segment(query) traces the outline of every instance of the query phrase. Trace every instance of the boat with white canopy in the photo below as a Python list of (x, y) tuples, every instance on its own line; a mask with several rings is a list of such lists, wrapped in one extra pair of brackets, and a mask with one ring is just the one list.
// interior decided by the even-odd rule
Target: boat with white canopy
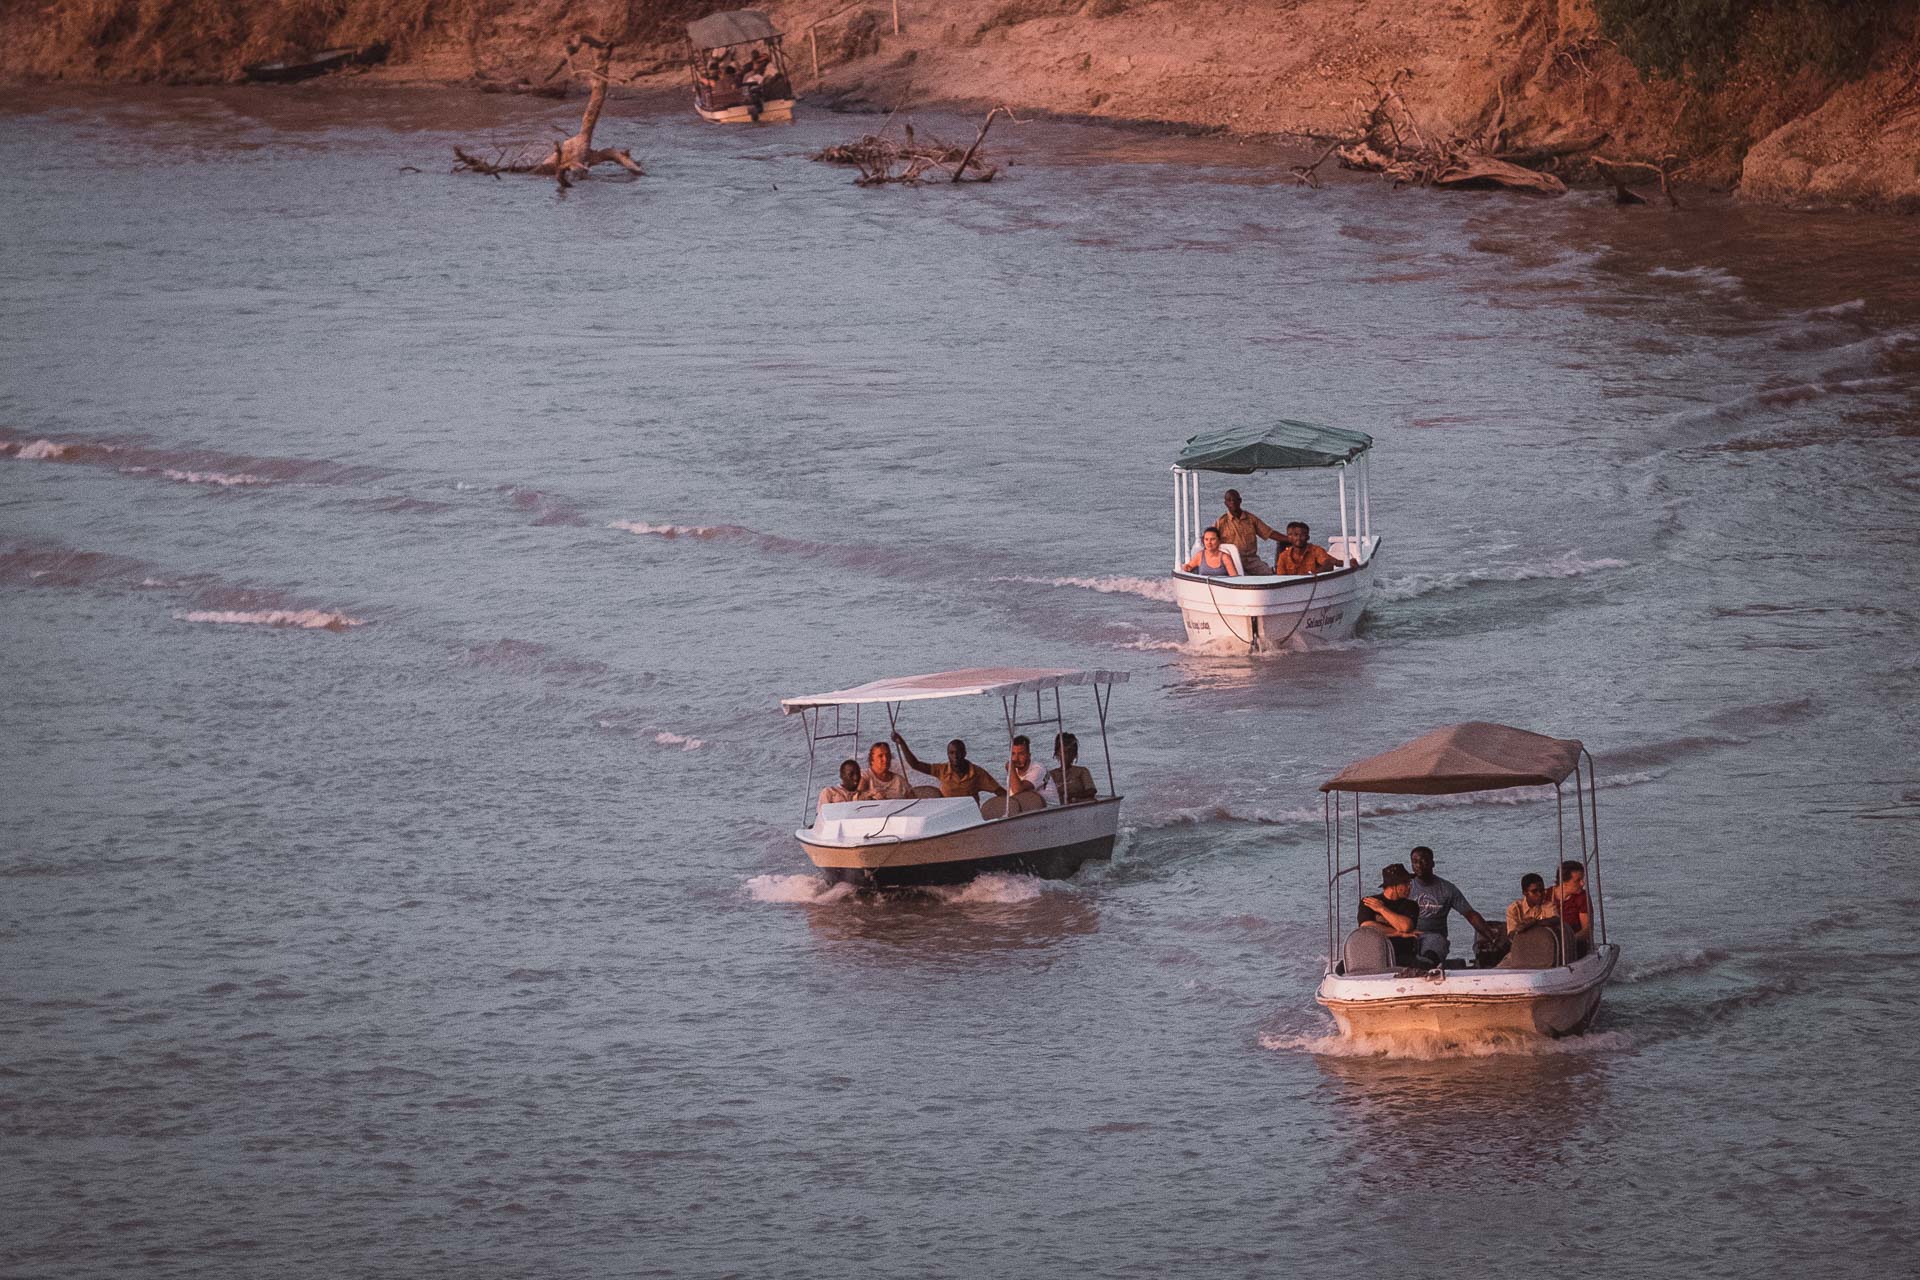
[[(1278, 649), (1351, 636), (1371, 596), (1380, 541), (1372, 532), (1370, 518), (1370, 436), (1355, 431), (1284, 419), (1269, 425), (1241, 427), (1196, 435), (1187, 440), (1172, 468), (1175, 479), (1173, 591), (1191, 642), (1248, 650)], [(1335, 469), (1338, 479), (1339, 535), (1326, 538), (1326, 550), (1339, 567), (1313, 574), (1251, 574), (1232, 544), (1223, 547), (1235, 569), (1235, 576), (1212, 576), (1183, 568), (1198, 556), (1209, 521), (1203, 516), (1202, 474), (1242, 475), (1310, 469)]]
[(783, 37), (765, 14), (755, 9), (714, 13), (688, 23), (686, 49), (697, 114), (709, 122), (736, 123), (792, 122), (794, 107), (794, 94), (782, 44)]
[[(1608, 941), (1600, 881), (1597, 801), (1592, 757), (1578, 740), (1557, 739), (1498, 724), (1472, 722), (1441, 728), (1383, 754), (1349, 765), (1320, 788), (1326, 797), (1328, 900), (1326, 969), (1316, 997), (1351, 1038), (1425, 1034), (1461, 1044), (1503, 1036), (1563, 1036), (1584, 1032), (1599, 1007), (1603, 987), (1619, 962), (1620, 947)], [(1372, 892), (1361, 868), (1361, 794), (1440, 796), (1549, 785), (1555, 790), (1559, 866), (1570, 860), (1564, 784), (1571, 777), (1581, 865), (1591, 902), (1591, 929), (1582, 938), (1564, 920), (1532, 925), (1508, 940), (1509, 950), (1491, 967), (1455, 960), (1423, 973), (1398, 966), (1387, 933), (1370, 927), (1351, 928), (1363, 897)]]
[[(955, 883), (985, 872), (1011, 872), (1053, 879), (1073, 875), (1086, 861), (1110, 858), (1117, 833), (1120, 797), (1114, 783), (1106, 730), (1113, 686), (1130, 679), (1126, 671), (984, 668), (884, 679), (836, 692), (782, 699), (783, 712), (800, 715), (807, 732), (809, 769), (803, 827), (794, 833), (812, 861), (833, 881), (868, 887)], [(1035, 791), (979, 804), (969, 796), (945, 797), (936, 786), (917, 786), (910, 798), (817, 804), (813, 788), (824, 743), (841, 742), (846, 756), (862, 757), (862, 709), (883, 709), (889, 733), (896, 730), (905, 704), (966, 697), (998, 697), (1009, 746), (1024, 727), (1039, 730), (1056, 746), (1074, 737), (1061, 693), (1077, 686), (1089, 690), (1092, 718), (1097, 721), (1107, 789), (1100, 793), (1097, 776), (1067, 760), (1056, 762), (1055, 794), (1068, 800), (1050, 804)], [(877, 732), (877, 717), (868, 715), (868, 726)]]

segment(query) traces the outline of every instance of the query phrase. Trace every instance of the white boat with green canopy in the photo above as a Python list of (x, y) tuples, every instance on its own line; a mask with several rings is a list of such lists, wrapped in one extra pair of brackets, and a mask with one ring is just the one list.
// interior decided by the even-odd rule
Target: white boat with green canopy
[[(1175, 460), (1174, 557), (1172, 583), (1189, 641), (1226, 649), (1253, 650), (1299, 647), (1351, 636), (1371, 596), (1380, 540), (1372, 533), (1370, 515), (1370, 461), (1373, 438), (1361, 432), (1294, 420), (1271, 422), (1190, 436)], [(1223, 493), (1203, 494), (1202, 474), (1249, 476), (1273, 471), (1334, 470), (1337, 476), (1338, 535), (1326, 537), (1322, 554), (1307, 549), (1316, 546), (1313, 524), (1294, 515), (1266, 523), (1246, 512), (1223, 511), (1238, 539), (1218, 536), (1220, 519), (1206, 517), (1202, 511), (1226, 509)], [(1289, 532), (1289, 524), (1307, 525), (1295, 548), (1276, 541), (1276, 567), (1257, 558), (1259, 539)], [(1271, 533), (1250, 532), (1263, 523)]]

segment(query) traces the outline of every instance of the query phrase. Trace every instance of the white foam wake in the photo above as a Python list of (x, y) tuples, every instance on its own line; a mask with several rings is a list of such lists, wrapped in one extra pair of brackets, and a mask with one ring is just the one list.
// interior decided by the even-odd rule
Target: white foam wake
[(768, 874), (753, 877), (746, 881), (744, 887), (747, 893), (757, 901), (772, 903), (826, 904), (840, 901), (853, 895), (852, 885), (842, 883), (829, 885), (821, 876), (802, 874), (774, 875)]
[(1261, 1046), (1273, 1051), (1298, 1052), (1327, 1057), (1377, 1057), (1426, 1061), (1507, 1056), (1550, 1056), (1622, 1051), (1634, 1048), (1633, 1040), (1622, 1032), (1612, 1031), (1554, 1039), (1542, 1036), (1498, 1035), (1459, 1043), (1437, 1035), (1413, 1033), (1364, 1037), (1347, 1037), (1334, 1033), (1319, 1035), (1262, 1034)]
[(709, 538), (727, 530), (722, 526), (686, 526), (670, 524), (652, 524), (640, 521), (614, 520), (607, 527), (638, 535), (657, 536), (670, 538), (681, 537)]
[(1131, 594), (1158, 601), (1173, 602), (1175, 597), (1171, 581), (1115, 575), (1089, 577), (1067, 577), (1003, 576), (992, 579), (997, 582), (1016, 582), (1034, 585), (1079, 588), (1107, 594)]
[(68, 446), (45, 439), (39, 439), (21, 446), (15, 454), (17, 458), (24, 460), (57, 460), (66, 454)]
[(1031, 876), (1013, 874), (991, 873), (981, 875), (962, 884), (950, 886), (931, 886), (926, 890), (938, 899), (954, 905), (1017, 904), (1035, 901), (1048, 891), (1047, 882)]
[(1710, 291), (1729, 294), (1739, 292), (1744, 288), (1744, 282), (1736, 275), (1722, 268), (1706, 265), (1684, 269), (1654, 267), (1648, 273), (1650, 278), (1687, 281)]
[(654, 734), (654, 742), (664, 746), (678, 746), (684, 751), (695, 751), (701, 749), (705, 744), (703, 739), (662, 730)]
[(269, 627), (341, 631), (364, 625), (364, 621), (336, 612), (320, 610), (196, 610), (176, 612), (173, 616), (176, 620), (199, 623), (270, 626)]
[(1383, 601), (1404, 601), (1427, 595), (1445, 593), (1488, 582), (1513, 582), (1549, 579), (1568, 579), (1625, 567), (1630, 562), (1613, 558), (1583, 559), (1576, 553), (1570, 552), (1546, 561), (1527, 564), (1473, 568), (1434, 574), (1416, 574), (1389, 579), (1381, 584), (1377, 598)]
[(273, 483), (269, 478), (247, 473), (205, 472), (167, 468), (160, 473), (166, 478), (181, 482), (226, 487), (258, 485), (265, 485)]

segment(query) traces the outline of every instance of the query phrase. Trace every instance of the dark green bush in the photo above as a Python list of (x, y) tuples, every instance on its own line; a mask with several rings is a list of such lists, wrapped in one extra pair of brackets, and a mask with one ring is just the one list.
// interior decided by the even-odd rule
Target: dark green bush
[(1913, 0), (1594, 0), (1602, 31), (1646, 76), (1679, 80), (1711, 90), (1725, 80), (1737, 61), (1747, 58), (1762, 73), (1784, 78), (1809, 69), (1842, 79), (1860, 75), (1898, 17), (1913, 13)]

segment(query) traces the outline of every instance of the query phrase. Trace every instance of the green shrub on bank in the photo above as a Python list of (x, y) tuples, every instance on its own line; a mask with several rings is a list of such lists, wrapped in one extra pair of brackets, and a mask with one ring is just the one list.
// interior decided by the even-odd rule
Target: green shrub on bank
[(1874, 51), (1900, 17), (1914, 14), (1914, 0), (1593, 0), (1602, 31), (1648, 77), (1679, 80), (1710, 90), (1725, 80), (1737, 62), (1744, 61), (1763, 74), (1783, 79), (1810, 69), (1835, 78), (1852, 79), (1865, 71)]

